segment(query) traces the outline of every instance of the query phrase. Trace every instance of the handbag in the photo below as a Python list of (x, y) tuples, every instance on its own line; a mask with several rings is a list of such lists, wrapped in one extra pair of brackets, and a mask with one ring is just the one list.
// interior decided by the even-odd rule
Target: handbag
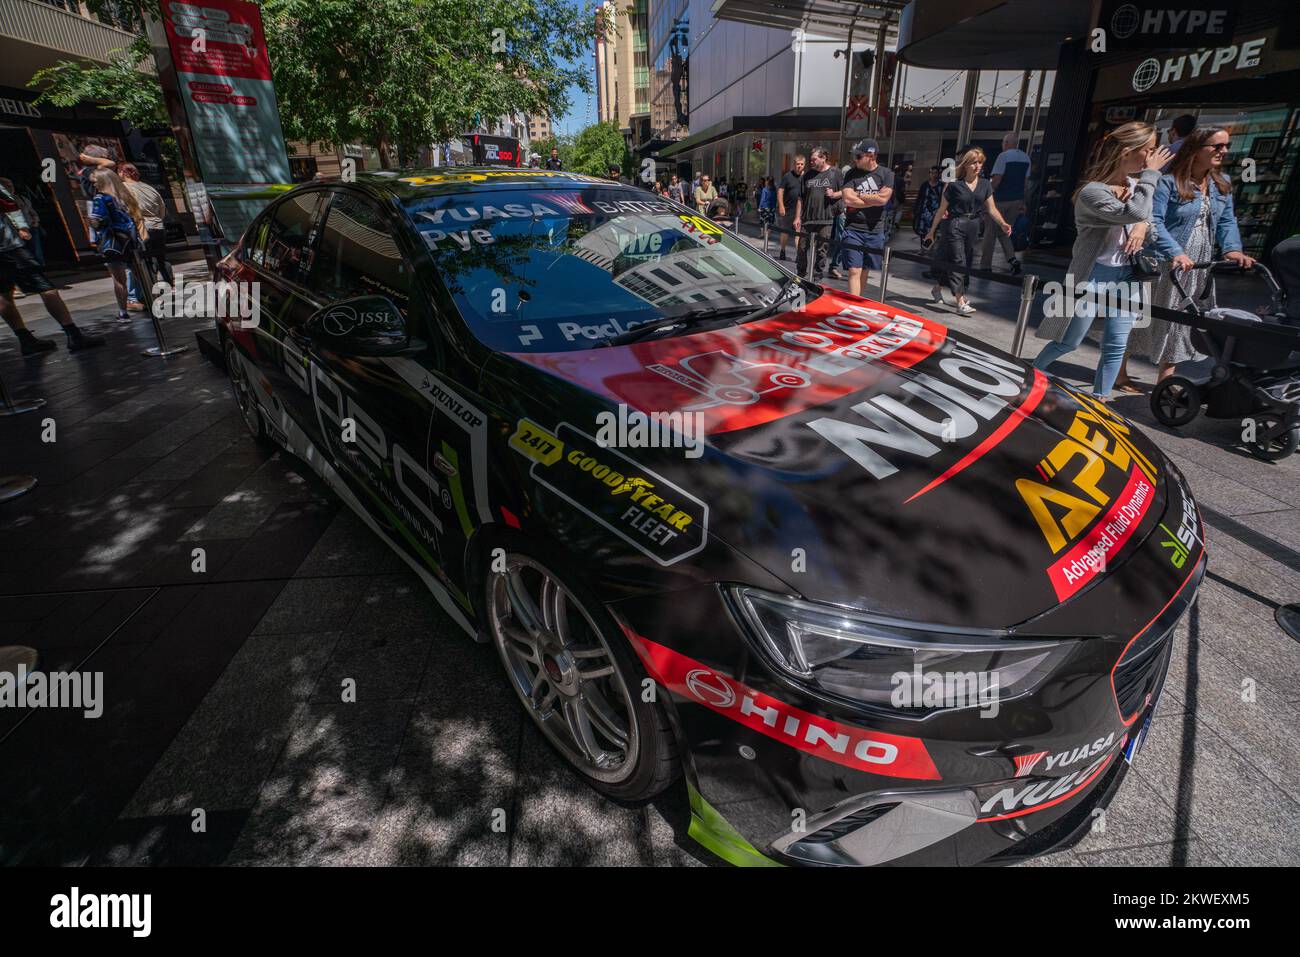
[[(1128, 256), (1128, 264), (1136, 276), (1152, 278), (1160, 276), (1162, 259), (1145, 245), (1141, 248)], [(1129, 226), (1125, 227), (1125, 236), (1127, 240)], [(1150, 238), (1148, 234), (1148, 243)]]

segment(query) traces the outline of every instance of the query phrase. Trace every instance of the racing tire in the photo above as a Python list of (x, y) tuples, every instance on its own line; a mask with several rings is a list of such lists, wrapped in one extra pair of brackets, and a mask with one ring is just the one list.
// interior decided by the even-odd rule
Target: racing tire
[(1171, 376), (1160, 382), (1152, 392), (1150, 400), (1150, 408), (1157, 421), (1168, 427), (1181, 427), (1191, 422), (1199, 413), (1202, 402), (1201, 388), (1186, 377), (1178, 376)]
[(234, 399), (246, 428), (258, 444), (268, 446), (272, 444), (269, 432), (257, 403), (252, 392), (252, 386), (248, 379), (247, 369), (236, 345), (229, 336), (223, 336), (223, 355)]
[(1272, 415), (1254, 416), (1256, 440), (1245, 444), (1249, 451), (1258, 458), (1267, 461), (1276, 461), (1287, 458), (1295, 452), (1300, 444), (1300, 426), (1290, 428), (1271, 438), (1266, 435), (1284, 423), (1280, 417)]
[(649, 800), (672, 784), (681, 772), (678, 742), (657, 685), (653, 701), (642, 700), (648, 676), (612, 615), (556, 551), (517, 535), (493, 534), (479, 551), (482, 558), (473, 585), (477, 612), (522, 706), (549, 743), (592, 788), (613, 799), (631, 802)]

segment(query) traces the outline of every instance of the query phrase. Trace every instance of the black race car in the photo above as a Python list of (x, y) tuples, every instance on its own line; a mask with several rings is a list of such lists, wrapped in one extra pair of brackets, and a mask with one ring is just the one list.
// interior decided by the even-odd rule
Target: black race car
[(633, 188), (563, 172), (449, 168), (296, 188), (263, 211), (223, 267), (225, 279), (260, 283), (260, 321), (224, 320), (220, 331), (235, 395), (249, 430), (300, 455), (407, 561), (466, 635), (494, 643), (522, 704), (560, 754), (597, 789), (618, 799), (648, 799), (685, 773), (695, 837), (732, 863), (1002, 863), (1075, 842), (1117, 789), (1151, 719), (1169, 661), (1173, 628), (1192, 600), (1204, 571), (1203, 525), (1182, 477), (1138, 431), (1108, 408), (988, 346), (896, 308), (811, 286), (693, 211)]

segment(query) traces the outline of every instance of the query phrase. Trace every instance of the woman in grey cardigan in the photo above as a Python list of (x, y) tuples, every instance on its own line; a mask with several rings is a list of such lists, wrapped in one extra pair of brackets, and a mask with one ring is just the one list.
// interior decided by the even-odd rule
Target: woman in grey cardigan
[(1105, 319), (1100, 359), (1094, 379), (1093, 395), (1107, 401), (1119, 372), (1136, 315), (1131, 307), (1107, 308), (1105, 301), (1135, 301), (1134, 271), (1129, 258), (1144, 245), (1148, 232), (1154, 191), (1163, 165), (1173, 156), (1165, 147), (1158, 147), (1155, 128), (1143, 122), (1129, 122), (1106, 134), (1095, 162), (1087, 171), (1073, 201), (1077, 234), (1065, 285), (1074, 284), (1076, 295), (1097, 294), (1097, 301), (1064, 297), (1073, 309), (1061, 308), (1042, 322), (1036, 335), (1053, 339), (1033, 362), (1036, 368), (1045, 372), (1054, 361), (1078, 348), (1099, 312)]

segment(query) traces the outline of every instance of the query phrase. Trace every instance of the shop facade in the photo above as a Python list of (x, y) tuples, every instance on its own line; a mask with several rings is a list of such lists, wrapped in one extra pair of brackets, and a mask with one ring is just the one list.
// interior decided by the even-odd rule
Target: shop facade
[(0, 87), (0, 175), (12, 180), (16, 190), (31, 206), (39, 217), (44, 258), (52, 267), (70, 267), (100, 262), (90, 236), (88, 221), (89, 201), (82, 193), (78, 179), (78, 156), (87, 146), (101, 145), (115, 162), (134, 162), (143, 179), (159, 191), (166, 204), (169, 242), (178, 243), (196, 232), (188, 208), (175, 150), (169, 133), (166, 129), (135, 130), (109, 113), (87, 104), (66, 108), (34, 103), (34, 92)]
[(1266, 255), (1278, 242), (1300, 231), (1300, 50), (1284, 20), (1289, 14), (1283, 5), (1262, 2), (1241, 10), (1231, 42), (1215, 48), (1150, 50), (1098, 56), (1090, 54), (1078, 40), (1062, 45), (1055, 102), (1063, 107), (1048, 127), (1034, 208), (1033, 245), (1040, 249), (1068, 250), (1074, 236), (1071, 197), (1105, 133), (1128, 121), (1139, 120), (1155, 125), (1164, 144), (1173, 118), (1190, 113), (1201, 126), (1220, 126), (1231, 135), (1231, 147), (1223, 169), (1233, 182), (1234, 205), (1245, 251), (1256, 258)]
[(1174, 118), (1187, 113), (1196, 117), (1198, 125), (1223, 127), (1231, 136), (1231, 150), (1223, 168), (1234, 184), (1234, 203), (1245, 252), (1257, 258), (1286, 237), (1300, 231), (1300, 202), (1285, 203), (1286, 197), (1300, 192), (1297, 158), (1300, 154), (1300, 50), (1279, 47), (1277, 27), (1240, 31), (1229, 46), (1211, 50), (1170, 52), (1107, 65), (1097, 73), (1088, 133), (1090, 146), (1121, 121), (1144, 120), (1165, 132)]

